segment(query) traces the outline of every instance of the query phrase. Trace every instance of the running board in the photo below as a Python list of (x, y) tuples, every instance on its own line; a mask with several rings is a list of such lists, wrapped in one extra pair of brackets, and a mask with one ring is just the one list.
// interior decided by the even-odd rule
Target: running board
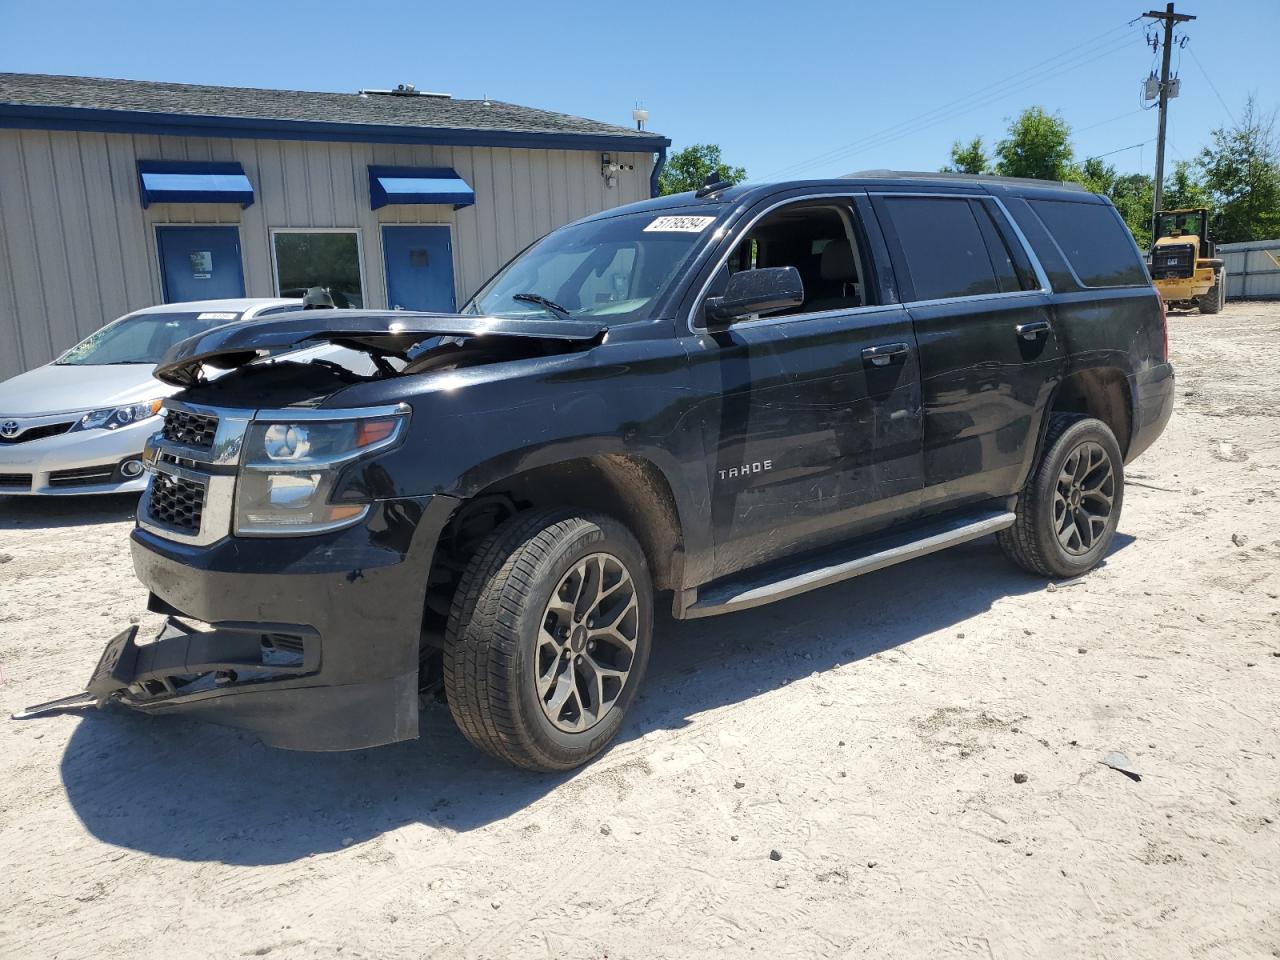
[(885, 535), (852, 547), (844, 546), (818, 556), (784, 562), (746, 578), (707, 586), (699, 591), (697, 600), (683, 611), (683, 618), (696, 618), (749, 609), (806, 592), (988, 535), (1013, 525), (1015, 513), (999, 511), (966, 516), (915, 528), (896, 535)]

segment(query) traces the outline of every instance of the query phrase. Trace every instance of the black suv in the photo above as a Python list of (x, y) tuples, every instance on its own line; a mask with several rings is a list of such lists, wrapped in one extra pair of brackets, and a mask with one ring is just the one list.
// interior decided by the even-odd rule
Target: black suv
[[(524, 768), (567, 769), (590, 759), (614, 737), (641, 684), (650, 650), (655, 592), (666, 594), (678, 619), (743, 610), (992, 533), (1017, 564), (1047, 578), (1082, 575), (1105, 556), (1121, 514), (1124, 466), (1156, 440), (1171, 415), (1173, 388), (1163, 310), (1136, 245), (1109, 201), (1066, 185), (889, 173), (837, 180), (734, 187), (723, 185), (612, 210), (556, 230), (513, 259), (456, 315), (326, 310), (215, 330), (177, 345), (156, 372), (183, 387), (147, 452), (151, 475), (131, 541), (136, 571), (170, 622), (156, 642), (138, 645), (131, 630), (109, 644), (89, 693), (155, 714), (183, 712), (255, 731), (270, 744), (304, 750), (359, 748), (417, 736), (420, 693), (441, 686), (460, 729), (478, 747)], [(270, 358), (321, 341), (367, 353), (377, 373)]]

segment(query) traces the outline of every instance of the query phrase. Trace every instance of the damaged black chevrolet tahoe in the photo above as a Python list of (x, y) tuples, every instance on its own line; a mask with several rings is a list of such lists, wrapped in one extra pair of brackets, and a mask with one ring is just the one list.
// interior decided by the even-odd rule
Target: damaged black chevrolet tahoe
[[(1107, 553), (1121, 512), (1124, 466), (1156, 440), (1171, 415), (1173, 383), (1162, 307), (1132, 238), (1108, 200), (1057, 184), (885, 173), (839, 180), (705, 189), (618, 208), (556, 230), (508, 263), (458, 315), (330, 310), (214, 330), (176, 346), (156, 374), (183, 387), (146, 454), (152, 474), (131, 540), (135, 569), (169, 623), (156, 642), (137, 644), (131, 630), (111, 643), (89, 687), (92, 695), (156, 714), (181, 713), (251, 730), (273, 745), (306, 750), (356, 749), (417, 736), (420, 691), (441, 685), (455, 720), (474, 745), (519, 766), (554, 771), (583, 763), (610, 743), (639, 690), (649, 654), (656, 596), (680, 619), (744, 610), (991, 533), (1012, 561), (1047, 578), (1090, 571)], [(269, 358), (317, 342), (363, 352), (371, 371)]]

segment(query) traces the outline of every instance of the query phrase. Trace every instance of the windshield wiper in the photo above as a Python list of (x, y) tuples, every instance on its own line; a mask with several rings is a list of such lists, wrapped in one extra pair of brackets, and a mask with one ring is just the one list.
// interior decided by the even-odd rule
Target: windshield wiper
[(533, 303), (542, 307), (549, 312), (561, 319), (568, 320), (572, 319), (570, 312), (564, 307), (549, 299), (537, 293), (519, 293), (512, 296), (514, 300)]

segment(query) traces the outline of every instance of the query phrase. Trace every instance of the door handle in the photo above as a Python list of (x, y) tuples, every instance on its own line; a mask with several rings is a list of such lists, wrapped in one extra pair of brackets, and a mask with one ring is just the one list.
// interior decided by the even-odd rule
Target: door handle
[(860, 352), (864, 362), (879, 367), (886, 366), (904, 357), (908, 351), (908, 344), (899, 342), (874, 346), (865, 348)]
[(1025, 340), (1034, 341), (1040, 337), (1048, 334), (1051, 330), (1051, 326), (1049, 322), (1045, 320), (1039, 320), (1017, 325), (1015, 329), (1016, 333)]

